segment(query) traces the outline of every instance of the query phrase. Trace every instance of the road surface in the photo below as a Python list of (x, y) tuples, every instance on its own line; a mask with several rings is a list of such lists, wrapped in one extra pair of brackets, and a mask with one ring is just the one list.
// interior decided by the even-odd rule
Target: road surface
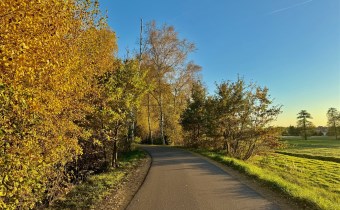
[(143, 184), (127, 208), (127, 210), (179, 210), (183, 209), (188, 210), (209, 210), (222, 209), (226, 210), (251, 209), (253, 210), (258, 209), (280, 209), (277, 205), (261, 196), (260, 194), (243, 184), (239, 181), (217, 166), (206, 160), (187, 151), (179, 149), (163, 146), (142, 146), (152, 157), (153, 161), (149, 172)]

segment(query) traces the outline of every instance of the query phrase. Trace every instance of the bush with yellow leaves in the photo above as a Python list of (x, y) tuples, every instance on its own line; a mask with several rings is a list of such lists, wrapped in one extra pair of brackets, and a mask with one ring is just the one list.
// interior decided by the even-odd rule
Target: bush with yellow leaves
[(115, 34), (106, 27), (99, 13), (97, 3), (86, 0), (2, 0), (0, 4), (0, 148), (0, 209), (28, 209), (32, 208), (44, 200), (49, 201), (67, 186), (67, 176), (64, 169), (66, 164), (71, 161), (82, 152), (77, 140), (84, 132), (75, 122), (82, 120), (86, 114), (92, 111), (91, 100), (85, 100), (90, 95), (94, 97), (98, 91), (97, 82), (97, 77), (105, 73), (113, 64), (113, 54), (117, 50)]

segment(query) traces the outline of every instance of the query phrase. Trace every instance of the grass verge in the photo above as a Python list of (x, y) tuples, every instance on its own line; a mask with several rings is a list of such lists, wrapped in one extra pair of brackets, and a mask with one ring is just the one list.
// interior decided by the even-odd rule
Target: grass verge
[[(203, 150), (190, 150), (195, 152), (221, 163), (231, 167), (239, 171), (273, 189), (283, 194), (284, 196), (293, 201), (299, 203), (299, 205), (303, 206), (307, 209), (316, 209), (339, 210), (340, 208), (338, 205), (340, 202), (340, 198), (339, 193), (336, 188), (333, 196), (327, 196), (327, 190), (322, 189), (320, 194), (317, 187), (312, 188), (308, 188), (298, 184), (300, 183), (295, 183), (296, 180), (285, 179), (292, 172), (287, 170), (287, 169), (281, 166), (276, 166), (286, 172), (285, 173), (281, 173), (274, 169), (269, 168), (262, 165), (256, 165), (256, 163), (247, 162), (228, 157), (220, 153)], [(262, 160), (261, 164), (269, 164), (275, 165), (275, 159), (274, 161), (266, 163)], [(310, 172), (302, 171), (302, 174)], [(296, 157), (291, 157), (287, 156), (290, 158), (298, 158)], [(335, 183), (334, 186), (340, 186)], [(297, 179), (301, 179), (301, 177), (297, 177)], [(309, 160), (312, 161), (318, 161), (316, 160)], [(277, 157), (280, 159), (283, 157)], [(338, 173), (336, 176), (340, 176)], [(300, 158), (306, 160), (308, 159)]]
[(140, 162), (140, 160), (146, 157), (146, 153), (141, 150), (134, 150), (124, 155), (120, 161), (120, 168), (111, 170), (107, 172), (90, 176), (85, 182), (80, 184), (76, 186), (64, 197), (54, 202), (54, 204), (48, 209), (95, 209), (95, 205), (102, 201), (105, 197), (109, 195), (114, 187), (120, 184), (125, 176)]

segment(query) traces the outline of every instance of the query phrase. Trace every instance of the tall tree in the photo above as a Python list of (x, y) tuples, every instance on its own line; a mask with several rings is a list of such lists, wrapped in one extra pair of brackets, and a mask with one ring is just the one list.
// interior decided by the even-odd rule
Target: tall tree
[(198, 81), (198, 82), (194, 83), (191, 92), (191, 97), (187, 100), (189, 100), (187, 107), (183, 112), (181, 116), (181, 124), (183, 127), (184, 131), (188, 132), (189, 134), (188, 138), (186, 138), (185, 143), (186, 146), (196, 147), (199, 146), (201, 138), (204, 133), (205, 111), (206, 91), (202, 84)]
[[(129, 129), (128, 128), (131, 123), (131, 108), (138, 108), (144, 93), (146, 87), (144, 78), (145, 74), (140, 74), (137, 60), (127, 60), (123, 62), (117, 61), (116, 68), (106, 74), (101, 80), (103, 87), (101, 94), (102, 96), (97, 108), (97, 116), (102, 124), (104, 135), (107, 138), (101, 139), (107, 144), (104, 144), (104, 153), (107, 148), (110, 155), (105, 155), (106, 162), (111, 162), (112, 167), (118, 167), (118, 158), (117, 160), (119, 145), (121, 150), (130, 150), (131, 143), (131, 139), (126, 135)], [(108, 158), (110, 156), (110, 160)]]
[(297, 124), (299, 125), (297, 126), (302, 128), (302, 130), (304, 139), (307, 140), (308, 135), (309, 135), (308, 131), (312, 126), (311, 120), (310, 122), (309, 119), (312, 119), (311, 114), (309, 113), (305, 110), (301, 110), (298, 114), (297, 118), (298, 120)]
[(336, 140), (338, 138), (337, 133), (337, 129), (340, 124), (340, 112), (335, 108), (329, 108), (328, 113), (327, 111), (328, 125), (332, 127), (335, 137)]
[(152, 22), (147, 26), (146, 33), (147, 31), (146, 49), (145, 53), (149, 59), (148, 61), (155, 71), (156, 83), (155, 81), (156, 86), (153, 92), (153, 95), (156, 100), (158, 104), (159, 112), (159, 120), (160, 136), (163, 144), (165, 144), (164, 131), (164, 115), (164, 100), (165, 94), (168, 90), (168, 86), (166, 83), (166, 76), (172, 73), (181, 68), (185, 68), (188, 54), (194, 50), (195, 48), (194, 44), (191, 43), (184, 39), (179, 39), (174, 27), (165, 25), (161, 27), (157, 27), (156, 22)]
[[(154, 128), (153, 127), (154, 112), (153, 111), (155, 106), (154, 103), (155, 98), (152, 97), (152, 93), (154, 92), (157, 85), (156, 76), (156, 72), (154, 67), (151, 62), (147, 62), (147, 61), (151, 61), (147, 54), (143, 54), (143, 61), (141, 67), (142, 70), (147, 72), (147, 74), (146, 78), (148, 78), (147, 85), (147, 92), (146, 97), (144, 100), (146, 110), (141, 110), (140, 114), (142, 114), (143, 116), (140, 117), (140, 119), (147, 118), (147, 126), (143, 126), (148, 128), (147, 129), (147, 141), (152, 144), (154, 143), (153, 132)], [(145, 113), (142, 111), (147, 111), (146, 116), (143, 115)]]

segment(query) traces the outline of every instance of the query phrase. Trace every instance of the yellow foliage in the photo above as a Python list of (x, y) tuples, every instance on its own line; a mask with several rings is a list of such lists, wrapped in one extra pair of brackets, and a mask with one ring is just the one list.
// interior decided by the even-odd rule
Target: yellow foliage
[(83, 119), (86, 113), (92, 110), (91, 101), (86, 99), (98, 92), (97, 77), (105, 73), (113, 64), (113, 53), (117, 50), (115, 34), (104, 26), (96, 22), (96, 8), (91, 7), (91, 1), (61, 0), (3, 0), (0, 4), (0, 147), (0, 208), (18, 209), (25, 209), (32, 208), (44, 198), (50, 199), (62, 189), (62, 184), (65, 179), (64, 166), (82, 152), (77, 139), (83, 133), (81, 129), (75, 122)]

